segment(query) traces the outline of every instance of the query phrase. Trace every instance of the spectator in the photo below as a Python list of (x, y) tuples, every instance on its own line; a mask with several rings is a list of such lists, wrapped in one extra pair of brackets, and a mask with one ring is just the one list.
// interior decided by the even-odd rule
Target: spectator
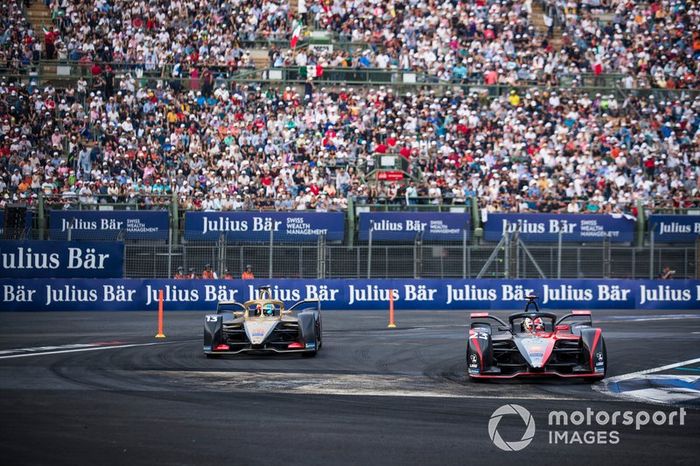
[(244, 280), (250, 280), (255, 278), (252, 269), (251, 265), (246, 265), (246, 267), (242, 274), (241, 278)]
[(662, 271), (662, 272), (659, 277), (659, 278), (664, 280), (668, 279), (672, 279), (676, 272), (675, 270), (671, 270), (669, 266), (665, 266)]
[(210, 264), (206, 264), (203, 271), (201, 275), (202, 279), (208, 279), (206, 280), (216, 279), (218, 278), (216, 272), (213, 271), (211, 266)]

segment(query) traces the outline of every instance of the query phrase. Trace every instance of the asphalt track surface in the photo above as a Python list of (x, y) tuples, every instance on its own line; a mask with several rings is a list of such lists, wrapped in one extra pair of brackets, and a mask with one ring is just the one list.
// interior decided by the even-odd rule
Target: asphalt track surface
[[(465, 375), (466, 312), (397, 312), (397, 330), (387, 330), (384, 312), (324, 312), (324, 347), (317, 357), (240, 356), (211, 360), (203, 357), (201, 340), (203, 313), (173, 312), (166, 315), (165, 340), (156, 342), (154, 313), (0, 313), (0, 465), (48, 464), (55, 465), (157, 464), (258, 465), (330, 464), (351, 465), (427, 465), (500, 464), (523, 460), (530, 464), (697, 464), (700, 451), (700, 412), (697, 404), (688, 404), (684, 426), (618, 426), (619, 444), (551, 444), (547, 415), (551, 410), (670, 411), (679, 408), (625, 400), (597, 390), (591, 384), (556, 380), (498, 383), (471, 383)], [(662, 313), (594, 311), (594, 318), (604, 330), (609, 360), (609, 377), (700, 357), (700, 318), (669, 313), (659, 320), (646, 320)], [(510, 402), (527, 408), (537, 423), (533, 442), (520, 452), (505, 452), (495, 447), (486, 428), (494, 410)], [(526, 425), (516, 416), (505, 416), (497, 428), (505, 441), (520, 440)], [(595, 425), (591, 427), (560, 427), (570, 433), (615, 429)], [(121, 346), (147, 343), (151, 346)]]

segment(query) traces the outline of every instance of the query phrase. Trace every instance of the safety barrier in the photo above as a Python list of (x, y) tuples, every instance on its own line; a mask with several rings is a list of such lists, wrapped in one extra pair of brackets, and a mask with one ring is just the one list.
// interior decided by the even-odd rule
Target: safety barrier
[(256, 290), (262, 285), (271, 284), (272, 297), (289, 303), (304, 299), (319, 299), (324, 310), (388, 310), (392, 300), (397, 312), (404, 310), (520, 310), (526, 297), (533, 294), (539, 296), (541, 309), (608, 309), (631, 310), (658, 309), (700, 311), (700, 280), (427, 280), (297, 280), (285, 279), (272, 282), (260, 280), (178, 280), (12, 279), (0, 281), (0, 309), (6, 311), (137, 311), (158, 309), (158, 294), (162, 289), (165, 311), (184, 310), (214, 310), (219, 300), (245, 301), (255, 297)]

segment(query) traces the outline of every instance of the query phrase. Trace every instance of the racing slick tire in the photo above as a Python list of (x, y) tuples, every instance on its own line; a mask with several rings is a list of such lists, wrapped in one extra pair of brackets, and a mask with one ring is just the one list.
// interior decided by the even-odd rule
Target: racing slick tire
[[(470, 329), (478, 328), (483, 330), (490, 334), (492, 333), (492, 329), (491, 325), (487, 323), (478, 322), (470, 324)], [(466, 359), (467, 368), (468, 368), (472, 354), (476, 354), (472, 352), (469, 344), (467, 344)], [(468, 371), (469, 381), (476, 383), (482, 383), (487, 380), (479, 377), (473, 377)], [(480, 367), (480, 373), (483, 368)]]
[[(467, 373), (468, 377), (469, 381), (470, 381), (474, 383), (483, 383), (484, 379), (477, 377), (473, 377), (468, 371)], [(467, 347), (466, 356), (466, 361), (468, 367), (470, 359), (470, 358), (473, 353), (470, 350), (469, 346)]]
[(607, 353), (606, 347), (604, 339), (602, 341), (602, 349), (604, 366), (604, 370), (603, 374), (598, 377), (585, 377), (585, 381), (589, 383), (594, 383), (602, 380), (606, 377), (608, 368)]
[(321, 342), (320, 335), (320, 329), (318, 321), (314, 327), (314, 344), (315, 342), (314, 350), (302, 353), (302, 356), (308, 358), (316, 356), (320, 347)]

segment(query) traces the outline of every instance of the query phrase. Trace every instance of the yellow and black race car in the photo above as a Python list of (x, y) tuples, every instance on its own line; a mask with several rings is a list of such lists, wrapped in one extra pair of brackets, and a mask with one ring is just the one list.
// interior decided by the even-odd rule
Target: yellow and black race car
[(216, 314), (206, 315), (204, 323), (204, 353), (209, 357), (247, 352), (298, 353), (311, 358), (322, 348), (322, 329), (320, 300), (304, 300), (296, 303), (287, 309), (282, 301), (271, 299), (270, 286), (259, 288), (259, 298), (242, 303), (231, 301), (219, 302)]

